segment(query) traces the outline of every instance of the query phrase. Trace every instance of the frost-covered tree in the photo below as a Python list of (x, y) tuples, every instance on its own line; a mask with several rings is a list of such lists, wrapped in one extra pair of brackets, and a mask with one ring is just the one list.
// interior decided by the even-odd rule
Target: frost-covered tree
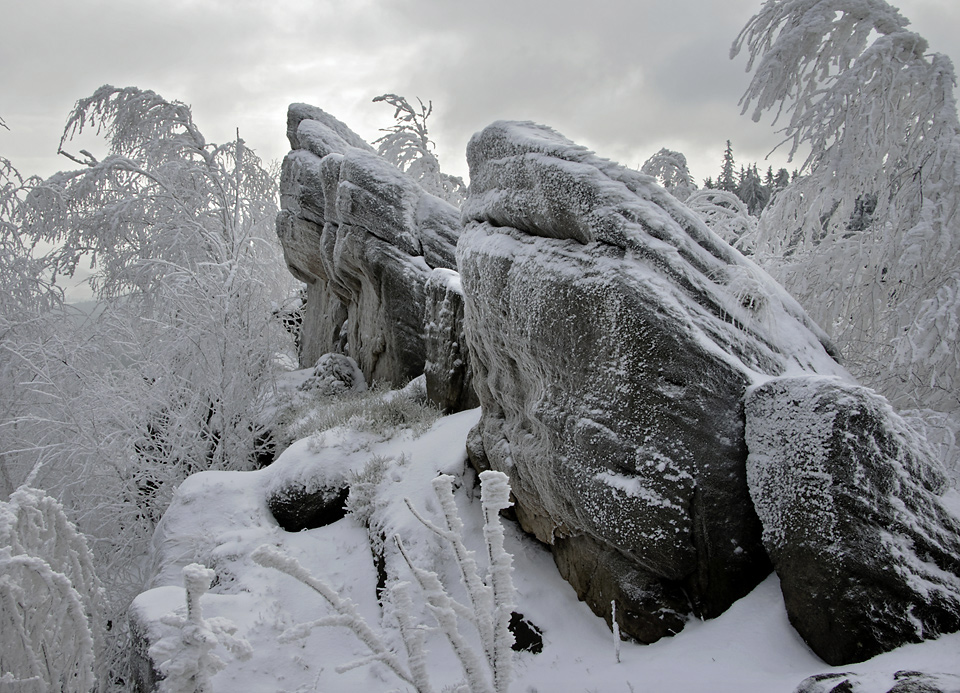
[(764, 187), (755, 164), (742, 170), (738, 183), (736, 194), (745, 205), (752, 216), (758, 217), (770, 199), (770, 192)]
[(271, 313), (292, 285), (275, 238), (276, 182), (240, 138), (222, 145), (208, 143), (193, 120), (189, 107), (142, 89), (105, 87), (78, 103), (67, 122), (60, 148), (65, 148), (72, 137), (92, 129), (107, 137), (106, 156), (84, 151), (66, 155), (81, 167), (32, 184), (21, 199), (15, 228), (26, 246), (41, 242), (52, 245), (51, 276), (72, 274), (82, 262), (91, 262), (98, 311), (83, 323), (61, 318), (52, 329), (7, 342), (2, 362), (16, 368), (22, 386), (16, 408), (7, 408), (6, 391), (0, 397), (9, 413), (0, 424), (4, 445), (2, 462), (8, 485), (18, 485), (27, 477), (59, 498), (91, 541), (98, 568), (108, 587), (115, 653), (122, 656), (123, 609), (142, 584), (142, 559), (152, 531), (174, 488), (189, 474), (202, 469), (250, 469), (268, 448), (276, 355), (285, 349), (288, 337)]
[(754, 76), (741, 102), (757, 121), (768, 109), (787, 121), (782, 129), (792, 157), (803, 146), (810, 148), (799, 177), (779, 193), (760, 221), (757, 255), (804, 304), (818, 322), (832, 334), (857, 375), (902, 407), (939, 410), (953, 417), (953, 431), (958, 430), (960, 379), (960, 130), (953, 88), (956, 80), (953, 65), (945, 55), (929, 53), (927, 41), (907, 28), (908, 20), (883, 0), (768, 0), (744, 28), (731, 49), (732, 57), (745, 49)]
[(735, 161), (733, 155), (731, 141), (727, 140), (722, 162), (720, 174), (718, 176), (716, 186), (718, 190), (735, 193), (737, 188), (737, 180), (735, 168)]
[(61, 505), (38, 489), (20, 487), (7, 502), (0, 502), (0, 690), (43, 690), (82, 693), (106, 690), (104, 659), (104, 616), (102, 587), (95, 573), (91, 555), (84, 537), (67, 518)]
[(466, 185), (462, 179), (442, 172), (438, 159), (433, 151), (435, 143), (429, 138), (427, 119), (432, 113), (432, 101), (425, 104), (418, 98), (419, 110), (415, 109), (404, 97), (393, 94), (384, 94), (374, 98), (373, 102), (384, 102), (394, 107), (395, 124), (380, 131), (386, 133), (374, 142), (380, 155), (417, 180), (425, 190), (458, 207), (466, 197)]
[(50, 327), (51, 311), (61, 306), (62, 293), (51, 281), (50, 260), (35, 252), (33, 241), (21, 232), (26, 211), (25, 199), (31, 190), (41, 181), (37, 178), (24, 178), (10, 161), (0, 157), (0, 394), (0, 499), (8, 497), (26, 477), (29, 470), (13, 471), (10, 451), (16, 449), (11, 423), (23, 413), (29, 399), (31, 372), (15, 355), (22, 344), (43, 339)]
[(678, 199), (682, 201), (687, 199), (696, 188), (695, 184), (689, 170), (685, 156), (681, 153), (663, 148), (645, 161), (641, 168), (641, 173), (653, 176), (666, 189)]
[(273, 232), (277, 184), (240, 138), (223, 145), (207, 143), (185, 104), (168, 101), (151, 91), (106, 86), (78, 102), (65, 127), (61, 150), (71, 137), (93, 127), (107, 135), (110, 153), (100, 161), (86, 150), (70, 158), (83, 164), (80, 169), (58, 174), (35, 186), (26, 200), (29, 210), (21, 231), (32, 239), (56, 245), (56, 272), (72, 274), (80, 262), (88, 260), (95, 271), (89, 282), (107, 309), (97, 326), (114, 337), (96, 345), (111, 364), (110, 377), (116, 381), (121, 364), (133, 378), (116, 393), (123, 401), (135, 400), (143, 415), (129, 440), (129, 455), (151, 464), (180, 465), (188, 472), (203, 468), (245, 468), (256, 460), (264, 431), (264, 399), (272, 387), (270, 362), (278, 348), (281, 333), (271, 314), (274, 302), (286, 293), (281, 257)]

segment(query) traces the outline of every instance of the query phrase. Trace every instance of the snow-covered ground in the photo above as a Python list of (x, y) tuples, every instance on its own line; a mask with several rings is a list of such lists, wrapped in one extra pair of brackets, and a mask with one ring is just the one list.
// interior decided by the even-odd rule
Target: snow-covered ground
[[(343, 627), (316, 627), (306, 637), (281, 643), (281, 635), (293, 625), (323, 617), (332, 611), (319, 595), (291, 577), (252, 563), (250, 552), (264, 544), (280, 547), (355, 603), (365, 620), (399, 648), (394, 619), (382, 610), (376, 598), (377, 573), (366, 529), (351, 515), (325, 527), (290, 534), (279, 527), (266, 507), (265, 491), (291, 479), (306, 479), (323, 469), (321, 477), (348, 477), (376, 454), (387, 460), (374, 503), (374, 518), (386, 534), (400, 534), (415, 562), (456, 583), (456, 565), (404, 505), (405, 497), (424, 515), (438, 521), (438, 506), (429, 481), (440, 472), (456, 477), (456, 494), (470, 549), (482, 549), (480, 500), (475, 475), (466, 461), (464, 439), (479, 417), (479, 409), (439, 419), (426, 433), (416, 437), (408, 430), (391, 437), (339, 428), (320, 439), (295, 442), (272, 467), (256, 472), (206, 472), (190, 478), (181, 487), (154, 540), (157, 575), (153, 589), (138, 597), (134, 608), (153, 625), (154, 638), (164, 633), (158, 617), (185, 604), (179, 569), (195, 560), (217, 569), (213, 590), (202, 597), (203, 616), (229, 618), (253, 648), (252, 658), (239, 662), (218, 647), (228, 666), (212, 679), (218, 693), (377, 691), (406, 690), (405, 685), (381, 664), (366, 665), (338, 674), (337, 667), (369, 655), (367, 648)], [(806, 676), (831, 671), (849, 671), (870, 675), (880, 683), (900, 669), (960, 673), (960, 633), (902, 648), (857, 665), (836, 669), (826, 666), (804, 644), (789, 625), (774, 575), (716, 620), (690, 622), (680, 634), (648, 646), (621, 643), (618, 664), (610, 628), (577, 599), (573, 590), (559, 575), (548, 550), (506, 520), (506, 546), (514, 558), (517, 610), (543, 631), (543, 650), (538, 654), (523, 652), (516, 655), (512, 691), (607, 691), (627, 693), (645, 691), (790, 693)], [(432, 631), (427, 640), (428, 666), (437, 692), (463, 679), (459, 664), (442, 635)], [(388, 555), (387, 572), (413, 582), (408, 568)], [(433, 625), (428, 614), (420, 614), (423, 623)]]

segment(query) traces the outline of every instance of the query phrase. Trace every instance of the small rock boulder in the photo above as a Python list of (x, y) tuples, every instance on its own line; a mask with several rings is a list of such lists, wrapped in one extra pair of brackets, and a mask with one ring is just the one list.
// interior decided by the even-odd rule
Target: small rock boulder
[(899, 646), (960, 629), (960, 521), (945, 508), (939, 498), (946, 488), (946, 477), (926, 445), (879, 395), (868, 389), (830, 378), (801, 377), (774, 379), (752, 390), (745, 399), (749, 490), (763, 526), (763, 541), (778, 573), (790, 621), (812, 650), (828, 663), (835, 666), (861, 661)]
[(365, 391), (367, 386), (363, 374), (355, 360), (346, 355), (334, 353), (329, 353), (321, 356), (315, 367), (312, 375), (304, 380), (298, 389), (306, 391), (315, 391), (324, 396), (336, 396), (351, 392), (360, 392)]

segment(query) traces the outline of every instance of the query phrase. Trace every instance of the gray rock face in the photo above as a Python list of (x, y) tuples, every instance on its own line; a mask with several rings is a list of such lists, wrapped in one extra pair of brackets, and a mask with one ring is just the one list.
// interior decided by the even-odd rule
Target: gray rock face
[(762, 537), (777, 571), (790, 620), (809, 646), (830, 665), (841, 665), (861, 661), (898, 646), (960, 629), (960, 523), (938, 500), (947, 485), (944, 473), (923, 443), (892, 410), (884, 399), (867, 389), (825, 378), (788, 378), (769, 381), (751, 392), (746, 400), (749, 486), (764, 528)]
[(807, 678), (796, 688), (795, 693), (960, 693), (960, 676), (952, 674), (934, 673), (902, 670), (886, 676), (876, 674), (870, 675), (860, 675), (849, 673), (835, 673), (815, 675)]
[(497, 122), (473, 137), (468, 150), (472, 186), (463, 213), (465, 227), (457, 251), (465, 299), (465, 335), (484, 415), (468, 442), (473, 463), (509, 473), (522, 526), (556, 549), (557, 566), (594, 610), (609, 620), (611, 599), (617, 599), (621, 631), (646, 643), (678, 630), (689, 612), (714, 617), (752, 589), (770, 570), (747, 490), (741, 397), (758, 373), (776, 376), (788, 371), (844, 374), (825, 349), (825, 338), (793, 300), (758, 268), (726, 245), (651, 178), (603, 160), (547, 128), (529, 123)]
[(288, 137), (293, 148), (283, 162), (281, 182), (281, 211), (276, 225), (290, 272), (309, 285), (301, 349), (301, 364), (312, 365), (323, 352), (341, 351), (356, 359), (367, 380), (381, 379), (400, 385), (423, 372), (425, 357), (424, 334), (425, 286), (433, 268), (455, 268), (455, 246), (459, 231), (459, 212), (447, 203), (424, 192), (414, 181), (379, 157), (343, 124), (317, 108), (295, 103), (288, 113)]

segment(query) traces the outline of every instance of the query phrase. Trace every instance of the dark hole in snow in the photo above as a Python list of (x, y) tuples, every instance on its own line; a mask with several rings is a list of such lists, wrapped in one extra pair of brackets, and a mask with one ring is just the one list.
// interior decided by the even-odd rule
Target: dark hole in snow
[(509, 629), (514, 635), (515, 641), (512, 647), (513, 651), (526, 651), (535, 654), (542, 653), (543, 645), (542, 630), (518, 612), (512, 612), (509, 625)]
[(371, 549), (377, 574), (377, 583), (375, 591), (378, 603), (383, 604), (382, 594), (386, 587), (387, 577), (386, 564), (383, 551), (383, 547), (386, 541), (386, 535), (381, 531), (379, 545), (378, 547), (371, 545)]
[(272, 430), (266, 430), (257, 435), (255, 441), (255, 466), (258, 470), (264, 468), (272, 464), (276, 456), (276, 444)]
[(289, 532), (294, 532), (322, 527), (338, 521), (346, 515), (345, 505), (349, 489), (324, 489), (308, 492), (301, 488), (289, 487), (277, 492), (267, 499), (268, 508), (280, 527)]

